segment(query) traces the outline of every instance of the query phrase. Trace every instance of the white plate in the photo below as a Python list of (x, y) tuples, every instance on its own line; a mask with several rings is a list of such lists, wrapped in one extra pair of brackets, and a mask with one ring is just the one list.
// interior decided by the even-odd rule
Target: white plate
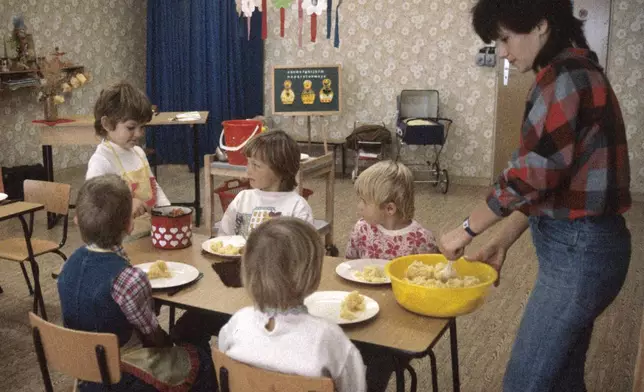
[(6, 199), (7, 199), (8, 195), (4, 193), (0, 193), (0, 201), (2, 201)]
[(304, 299), (304, 304), (308, 309), (309, 314), (326, 319), (331, 322), (342, 325), (358, 323), (369, 319), (375, 316), (379, 311), (379, 306), (377, 302), (369, 297), (363, 295), (365, 302), (365, 310), (357, 314), (358, 318), (351, 320), (347, 320), (340, 317), (340, 312), (341, 304), (344, 299), (351, 292), (341, 291), (320, 291), (312, 294)]
[[(168, 268), (172, 274), (172, 278), (164, 278), (152, 279), (150, 280), (152, 289), (156, 289), (169, 288), (183, 285), (191, 282), (197, 278), (200, 272), (194, 267), (190, 265), (178, 262), (166, 261)], [(135, 267), (139, 268), (147, 273), (154, 262), (149, 262), (136, 265)]]
[(384, 273), (385, 266), (390, 260), (376, 259), (357, 259), (355, 260), (348, 260), (338, 265), (335, 270), (337, 274), (345, 279), (352, 281), (366, 284), (377, 285), (390, 284), (391, 280), (387, 276), (385, 282), (368, 282), (358, 278), (355, 274), (362, 271), (364, 267), (374, 265), (376, 265), (382, 268)]
[(310, 159), (310, 156), (307, 154), (301, 153), (300, 156), (300, 160), (303, 161)]
[(230, 244), (237, 247), (242, 247), (246, 245), (246, 240), (242, 236), (236, 235), (234, 236), (223, 236), (212, 238), (202, 243), (202, 249), (207, 252), (221, 257), (232, 258), (240, 258), (242, 255), (227, 255), (214, 252), (211, 248), (211, 244), (217, 241), (222, 241), (225, 247)]

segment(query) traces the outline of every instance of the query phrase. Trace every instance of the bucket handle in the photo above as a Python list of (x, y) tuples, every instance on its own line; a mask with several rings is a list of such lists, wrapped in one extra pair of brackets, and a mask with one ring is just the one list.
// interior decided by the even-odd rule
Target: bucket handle
[(231, 147), (225, 146), (224, 141), (223, 141), (225, 129), (222, 129), (222, 131), (220, 135), (220, 139), (219, 144), (220, 148), (226, 151), (232, 152), (236, 152), (242, 149), (253, 136), (259, 131), (260, 127), (258, 124), (255, 129), (249, 138), (245, 140), (242, 144), (236, 147)]

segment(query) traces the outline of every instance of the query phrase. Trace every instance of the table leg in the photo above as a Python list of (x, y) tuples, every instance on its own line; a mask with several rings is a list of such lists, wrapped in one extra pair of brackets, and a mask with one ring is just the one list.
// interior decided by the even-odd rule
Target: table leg
[(429, 352), (431, 373), (432, 379), (432, 391), (434, 392), (438, 392), (437, 368), (437, 364), (435, 354), (431, 349)]
[(460, 392), (460, 381), (459, 368), (458, 349), (457, 336), (456, 319), (452, 318), (449, 325), (450, 333), (450, 340), (451, 356), (452, 364), (453, 386), (453, 392)]
[(156, 142), (155, 138), (156, 132), (152, 129), (151, 132), (150, 138), (151, 144), (150, 148), (154, 150), (155, 150), (154, 157), (154, 163), (152, 166), (152, 171), (155, 177), (158, 181), (157, 169), (158, 163), (157, 157), (158, 159), (158, 155), (155, 148)]
[[(47, 320), (47, 316), (43, 298), (39, 278), (39, 267), (35, 259), (31, 242), (31, 231), (23, 215), (19, 215), (19, 219), (22, 225), (26, 243), (29, 261), (31, 265), (34, 282), (34, 296), (33, 309), (34, 313), (38, 314), (38, 307), (40, 307), (41, 313), (41, 317), (45, 320)], [(31, 214), (33, 217), (33, 212)]]
[(169, 333), (171, 333), (173, 328), (174, 328), (175, 324), (176, 313), (176, 309), (174, 305), (170, 305), (169, 308)]
[(344, 178), (345, 174), (346, 165), (345, 160), (345, 154), (346, 150), (345, 148), (345, 144), (341, 144), (343, 145), (340, 145), (341, 151), (341, 160), (342, 174), (341, 178)]
[(396, 388), (396, 392), (405, 392), (405, 388), (404, 369), (399, 358), (395, 355), (394, 354), (393, 359), (395, 363)]
[[(43, 164), (45, 169), (46, 175), (46, 181), (54, 182), (53, 163), (52, 145), (42, 145), (43, 160)], [(47, 212), (47, 228), (51, 229), (57, 224), (58, 218), (56, 214)]]
[(191, 125), (193, 132), (193, 145), (194, 183), (195, 197), (194, 206), (196, 215), (195, 219), (195, 223), (196, 227), (200, 226), (201, 213), (200, 194), (200, 178), (199, 173), (200, 173), (199, 150), (198, 152), (199, 144), (199, 135), (197, 127), (193, 124)]

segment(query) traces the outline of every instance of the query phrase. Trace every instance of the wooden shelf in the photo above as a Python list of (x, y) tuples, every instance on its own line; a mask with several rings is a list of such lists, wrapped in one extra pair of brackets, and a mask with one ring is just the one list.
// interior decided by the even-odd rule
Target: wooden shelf
[[(33, 74), (40, 74), (40, 69), (34, 68), (35, 69), (21, 70), (12, 71), (4, 72), (0, 72), (0, 91), (15, 91), (24, 88), (28, 88), (39, 87), (39, 85), (32, 84), (21, 86), (15, 89), (11, 89), (9, 83), (6, 83), (14, 80), (18, 81), (22, 79), (27, 79), (26, 76)], [(60, 69), (64, 72), (70, 72), (84, 69), (84, 65), (73, 65), (66, 67)], [(40, 76), (36, 77), (39, 81)]]

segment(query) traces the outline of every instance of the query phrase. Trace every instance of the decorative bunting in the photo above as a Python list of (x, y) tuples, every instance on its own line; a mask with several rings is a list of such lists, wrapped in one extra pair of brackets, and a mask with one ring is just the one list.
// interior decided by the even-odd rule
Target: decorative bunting
[(302, 4), (303, 0), (297, 0), (298, 16), (298, 45), (301, 49), (302, 45), (303, 23), (303, 11)]
[(314, 42), (316, 41), (317, 29), (317, 16), (322, 14), (322, 12), (326, 10), (327, 6), (326, 0), (303, 0), (302, 8), (306, 11), (307, 15), (311, 16), (311, 41)]
[(280, 35), (283, 39), (284, 36), (285, 25), (285, 14), (286, 8), (290, 8), (293, 4), (293, 0), (273, 0), (273, 5), (274, 7), (279, 9), (280, 11)]
[(336, 20), (335, 27), (334, 44), (334, 48), (338, 48), (340, 43), (339, 32), (339, 9), (343, 2), (343, 0), (339, 0), (336, 9)]
[(262, 17), (262, 39), (264, 40), (266, 39), (268, 34), (267, 21), (267, 15), (268, 11), (267, 4), (267, 0), (262, 0), (262, 11), (261, 9)]
[(333, 6), (332, 4), (332, 0), (327, 0), (327, 28), (326, 32), (327, 32), (326, 38), (330, 40), (331, 35), (332, 25), (332, 10)]

